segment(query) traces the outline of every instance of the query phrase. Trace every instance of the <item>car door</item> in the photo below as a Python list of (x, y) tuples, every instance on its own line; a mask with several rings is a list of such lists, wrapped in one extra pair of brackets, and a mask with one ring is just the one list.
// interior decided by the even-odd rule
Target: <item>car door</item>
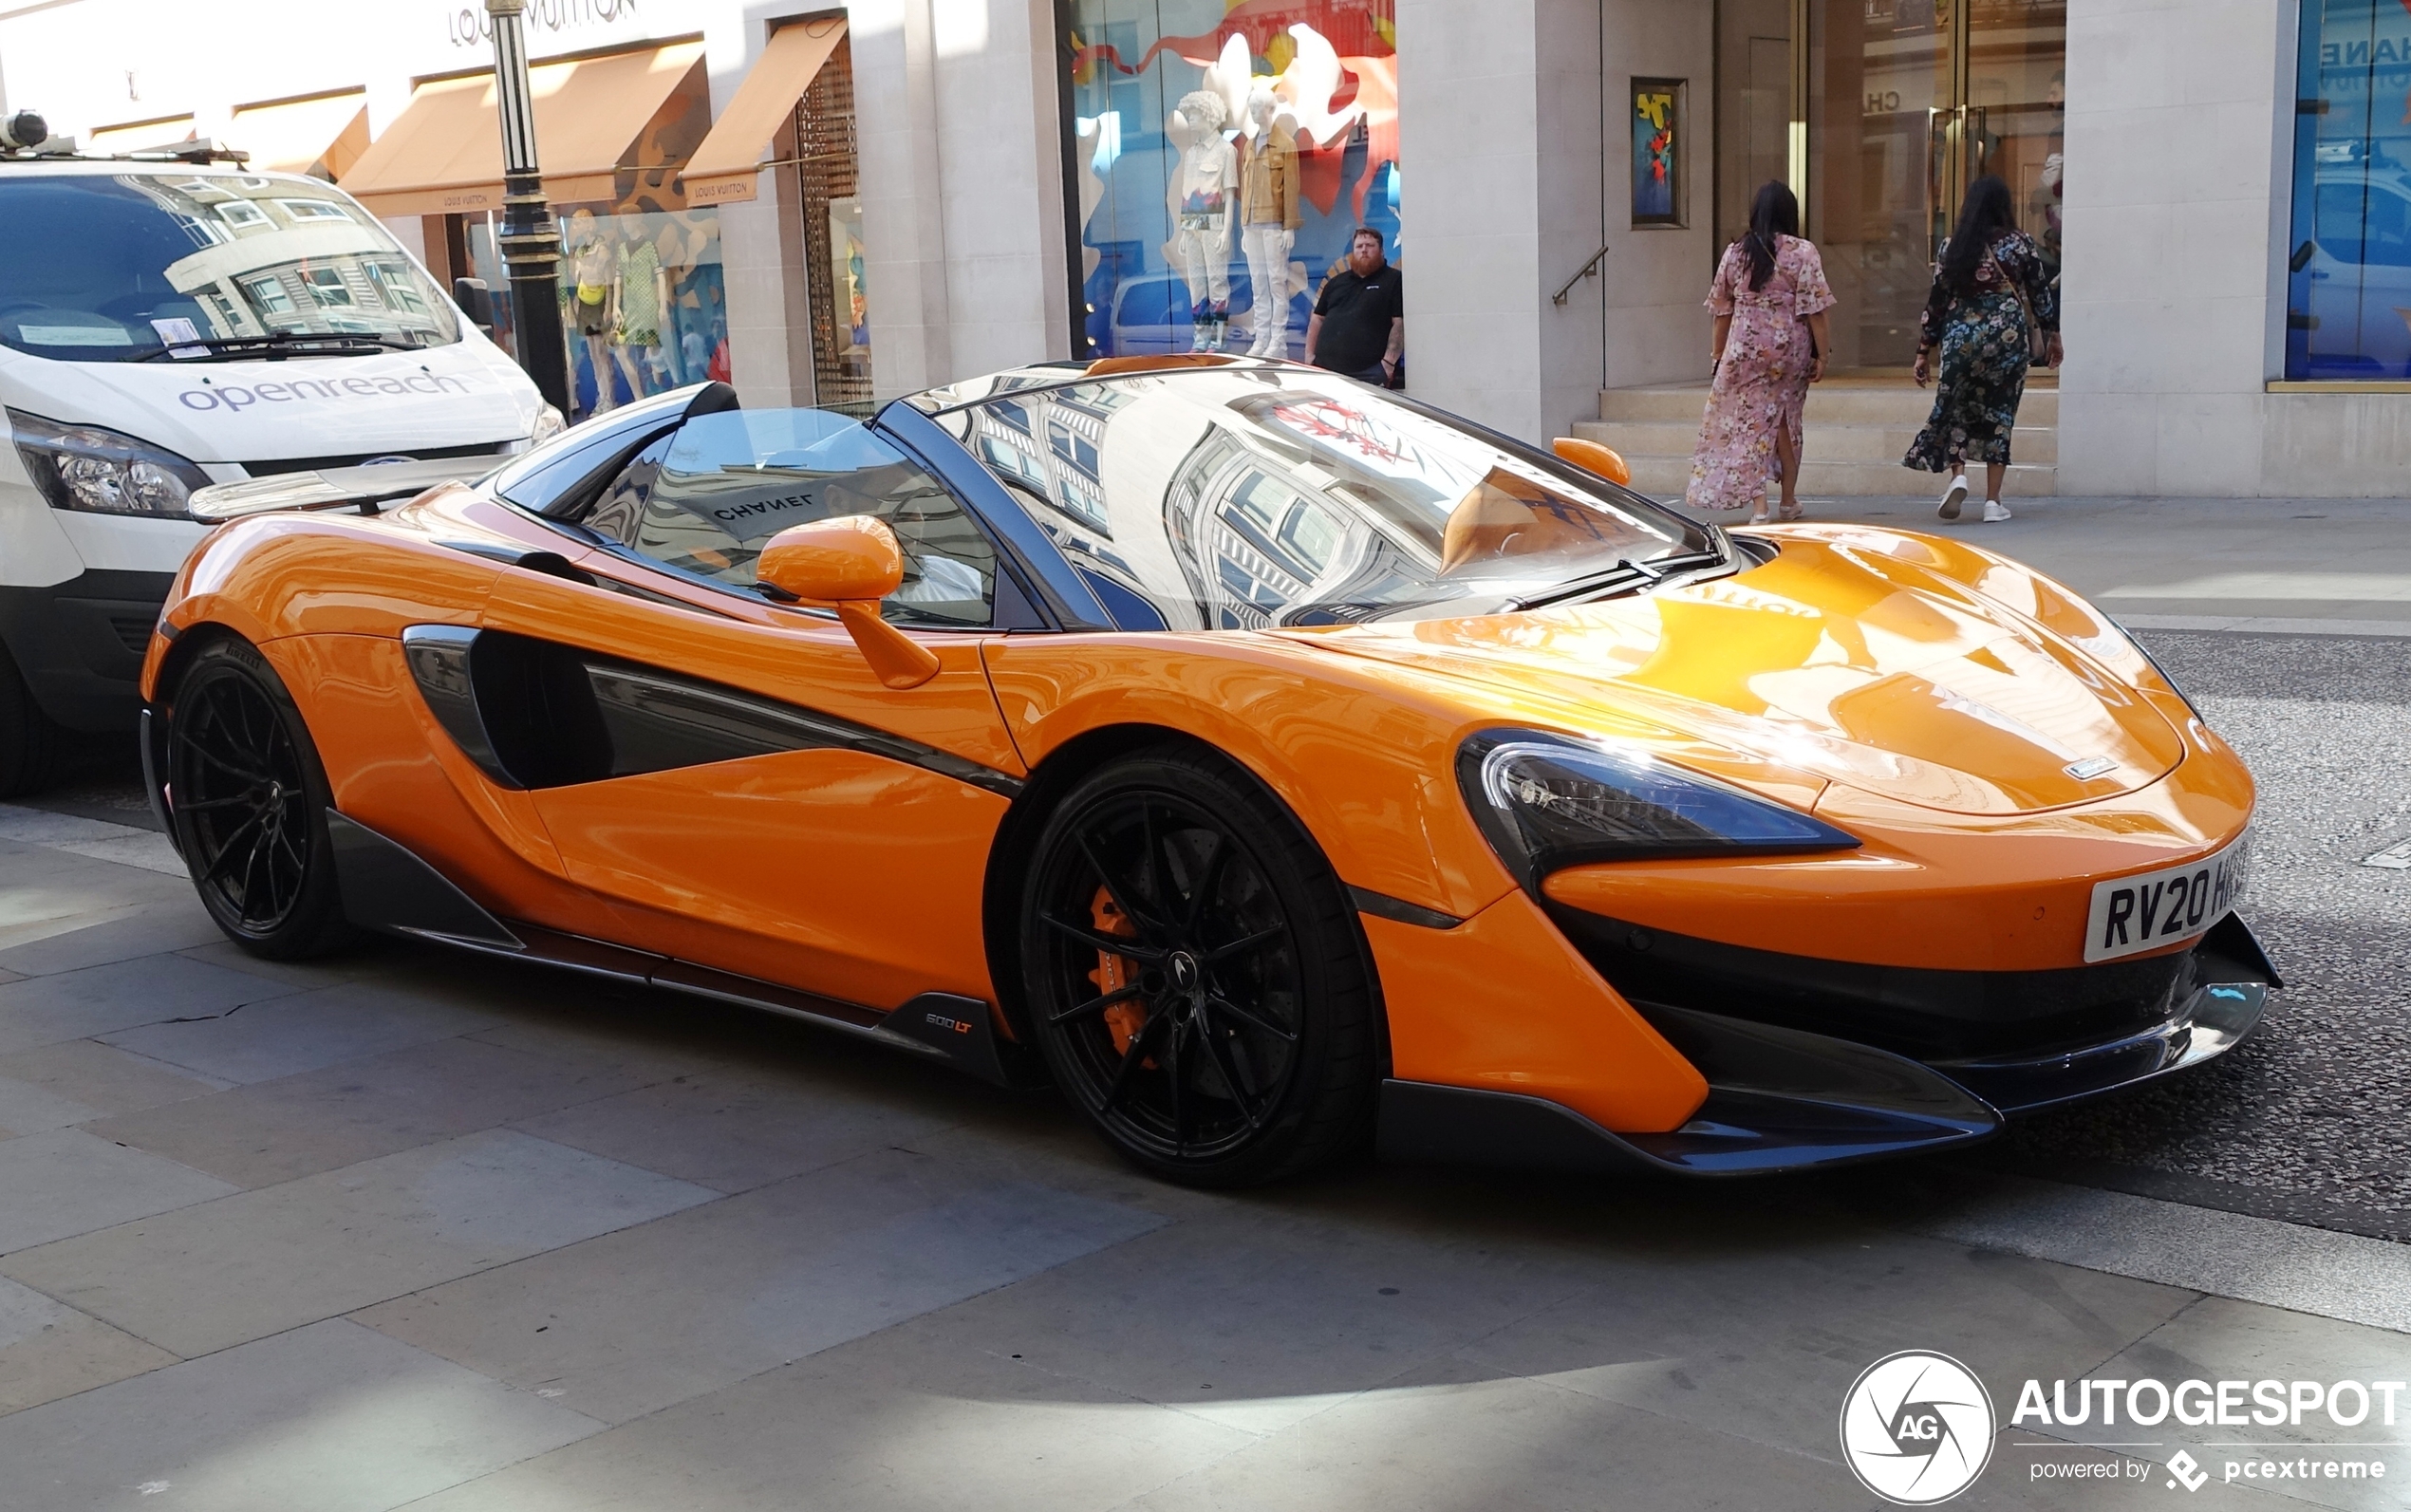
[[(988, 540), (941, 482), (891, 443), (851, 420), (819, 411), (730, 411), (693, 418), (637, 455), (564, 534), (577, 576), (505, 573), (479, 628), (480, 706), (497, 746), (510, 744), (571, 880), (612, 901), (625, 916), (625, 943), (705, 965), (885, 1011), (926, 991), (994, 999), (981, 943), (981, 892), (988, 846), (1024, 774), (981, 670), (980, 642), (1000, 625), (1037, 624)], [(814, 519), (865, 513), (887, 520), (906, 550), (906, 580), (883, 612), (937, 654), (942, 670), (922, 686), (886, 688), (832, 616), (770, 603), (754, 591), (753, 559), (777, 531)]]

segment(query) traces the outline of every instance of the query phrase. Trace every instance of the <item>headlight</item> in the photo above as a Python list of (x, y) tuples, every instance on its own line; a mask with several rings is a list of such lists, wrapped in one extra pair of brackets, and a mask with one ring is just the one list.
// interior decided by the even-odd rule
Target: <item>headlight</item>
[(184, 517), (192, 493), (211, 480), (191, 461), (135, 439), (98, 427), (64, 424), (10, 408), (5, 411), (18, 450), (31, 479), (53, 508), (82, 512), (159, 517)]
[(543, 444), (567, 429), (567, 421), (561, 411), (548, 403), (542, 409), (533, 427), (528, 445), (531, 450)]
[(1476, 819), (1507, 868), (1529, 888), (1557, 868), (1588, 862), (1818, 852), (1858, 848), (1860, 840), (1812, 816), (1646, 756), (1548, 733), (1494, 729), (1471, 737), (1460, 747), (1457, 769), (1461, 788)]

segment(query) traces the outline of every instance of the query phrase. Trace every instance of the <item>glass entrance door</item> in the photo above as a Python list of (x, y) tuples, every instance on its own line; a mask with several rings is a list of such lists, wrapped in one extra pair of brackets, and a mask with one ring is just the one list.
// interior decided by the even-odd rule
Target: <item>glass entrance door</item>
[[(1802, 196), (1806, 233), (1819, 243), (1835, 294), (1831, 366), (1838, 371), (1903, 369), (1912, 362), (1934, 254), (1969, 181), (1990, 172), (2009, 181), (2022, 224), (2058, 259), (2066, 0), (1722, 0), (1719, 6), (1718, 250), (1746, 230), (1748, 198), (1767, 177), (1784, 177)], [(1766, 120), (1779, 100), (1789, 126), (1779, 145)], [(1789, 77), (1770, 77), (1778, 54), (1789, 57)]]

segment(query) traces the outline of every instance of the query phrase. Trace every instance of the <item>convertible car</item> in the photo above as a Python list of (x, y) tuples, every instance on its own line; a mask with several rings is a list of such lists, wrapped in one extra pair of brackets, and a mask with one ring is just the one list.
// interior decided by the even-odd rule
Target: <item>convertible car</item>
[(813, 409), (746, 410), (716, 383), (618, 409), (478, 478), (428, 487), (402, 465), (230, 484), (196, 497), (216, 528), (186, 563), (147, 653), (145, 753), (154, 796), (211, 914), (247, 950), (280, 959), (331, 950), (364, 928), (784, 1011), (1006, 1084), (1053, 1084), (1111, 1146), (1160, 1175), (1203, 1185), (1264, 1181), (1370, 1146), (1394, 1156), (1726, 1176), (1945, 1148), (1986, 1138), (2013, 1114), (2136, 1084), (2221, 1055), (2255, 1025), (2275, 975), (2237, 914), (2255, 794), (2247, 769), (2131, 638), (2060, 585), (1969, 544), (1822, 524), (1733, 532), (1691, 522), (1612, 482), (1613, 457), (1573, 442), (1542, 452), (1397, 396), (1296, 364), (1206, 356), (1034, 366), (896, 401), (867, 420)]

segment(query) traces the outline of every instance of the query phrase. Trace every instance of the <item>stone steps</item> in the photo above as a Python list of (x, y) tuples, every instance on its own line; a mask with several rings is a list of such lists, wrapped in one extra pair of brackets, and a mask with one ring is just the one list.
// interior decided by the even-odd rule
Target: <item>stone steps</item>
[[(1904, 468), (1899, 460), (1931, 412), (1932, 394), (1906, 383), (1838, 381), (1811, 389), (1806, 411), (1807, 439), (1800, 490), (1807, 496), (1858, 497), (1939, 495), (1942, 478)], [(1705, 383), (1606, 390), (1599, 395), (1599, 420), (1577, 422), (1575, 434), (1617, 449), (1632, 469), (1635, 486), (1657, 498), (1679, 498), (1685, 490), (1708, 392)], [(2056, 493), (2058, 394), (2055, 387), (2035, 387), (2025, 396), (2008, 488), (2012, 496), (2048, 496)]]

